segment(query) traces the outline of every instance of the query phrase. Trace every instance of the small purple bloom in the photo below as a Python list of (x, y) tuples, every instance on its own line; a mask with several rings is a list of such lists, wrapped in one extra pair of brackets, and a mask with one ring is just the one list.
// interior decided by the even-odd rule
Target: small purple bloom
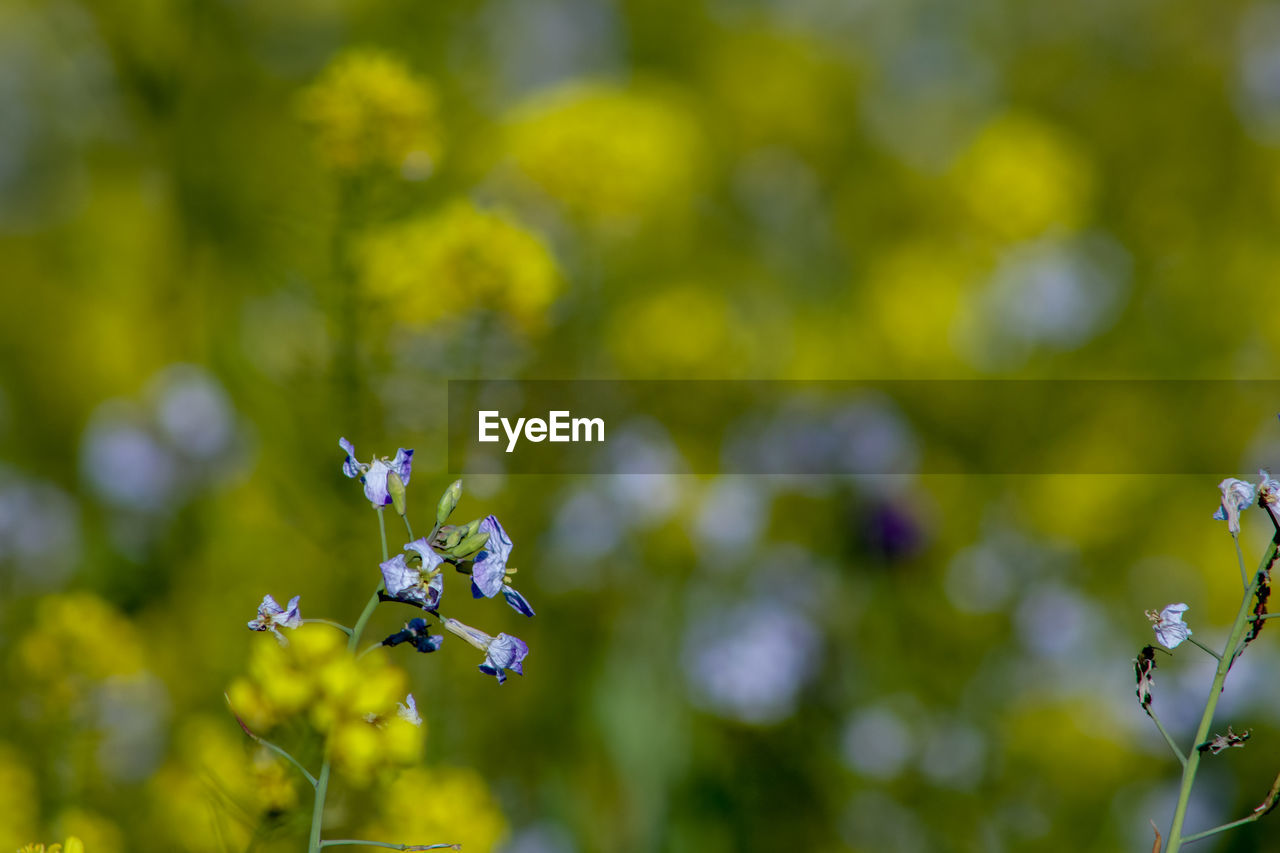
[(505, 671), (509, 670), (523, 675), (522, 662), (529, 652), (528, 646), (520, 639), (504, 633), (499, 634), (497, 638), (462, 623), (455, 619), (450, 618), (445, 620), (444, 627), (486, 654), (485, 662), (479, 665), (479, 669), (486, 674), (495, 675), (500, 683), (504, 683), (506, 679)]
[(494, 515), (489, 515), (479, 524), (478, 531), (488, 533), (487, 546), (476, 555), (472, 572), (472, 579), (476, 589), (485, 597), (491, 598), (497, 595), (501, 590), (506, 578), (506, 566), (513, 544)]
[(1253, 485), (1241, 480), (1233, 478), (1226, 478), (1218, 485), (1222, 493), (1221, 505), (1214, 514), (1213, 518), (1227, 521), (1229, 530), (1233, 534), (1238, 534), (1240, 530), (1240, 512), (1252, 504), (1255, 498), (1255, 490)]
[(368, 464), (360, 463), (355, 456), (354, 446), (346, 438), (340, 438), (339, 446), (348, 454), (343, 464), (343, 472), (349, 478), (361, 477), (366, 496), (376, 508), (391, 504), (392, 500), (388, 487), (387, 480), (390, 473), (395, 473), (406, 486), (409, 482), (411, 473), (413, 449), (399, 448), (394, 459), (390, 460), (375, 458)]
[(299, 607), (300, 596), (295, 596), (290, 600), (287, 608), (281, 607), (270, 594), (264, 596), (262, 603), (258, 607), (257, 619), (247, 622), (249, 629), (256, 631), (271, 631), (282, 645), (288, 644), (286, 638), (278, 631), (278, 627), (283, 627), (295, 629), (302, 624)]
[(384, 639), (382, 645), (394, 647), (402, 643), (409, 642), (420, 652), (429, 653), (436, 651), (440, 648), (443, 642), (443, 635), (433, 635), (429, 633), (428, 626), (425, 620), (421, 618), (411, 619), (402, 630)]
[(533, 609), (522, 595), (507, 583), (508, 572), (507, 564), (513, 545), (510, 539), (495, 516), (489, 515), (480, 523), (478, 531), (488, 533), (488, 540), (484, 548), (475, 557), (472, 572), (472, 593), (474, 598), (492, 598), (501, 593), (512, 608), (523, 615), (530, 617), (535, 615)]
[(1147, 616), (1153, 623), (1154, 631), (1158, 641), (1168, 649), (1174, 649), (1193, 633), (1182, 620), (1182, 615), (1190, 608), (1184, 603), (1167, 604), (1158, 614), (1152, 611), (1148, 611)]
[(505, 633), (500, 633), (487, 650), (485, 662), (479, 666), (480, 671), (486, 674), (495, 675), (501, 684), (506, 681), (505, 670), (510, 670), (523, 676), (522, 662), (529, 652), (528, 646), (520, 639)]
[[(388, 595), (400, 600), (420, 605), (424, 609), (433, 611), (438, 608), (443, 589), (443, 575), (409, 566), (403, 554), (398, 554), (393, 558), (380, 564)], [(435, 565), (443, 561), (437, 556)], [(429, 565), (424, 561), (423, 569)]]

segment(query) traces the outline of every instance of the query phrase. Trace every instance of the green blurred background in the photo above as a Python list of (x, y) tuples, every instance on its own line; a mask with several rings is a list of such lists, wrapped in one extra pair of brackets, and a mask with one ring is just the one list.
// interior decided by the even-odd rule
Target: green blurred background
[[(416, 447), (410, 516), (422, 527), (443, 487), (447, 378), (825, 379), (982, 378), (1276, 378), (1280, 202), (1280, 5), (903, 0), (716, 2), (308, 0), (4, 0), (0, 5), (0, 613), (0, 848), (79, 833), (91, 852), (301, 848), (309, 802), (292, 778), (260, 765), (222, 700), (265, 637), (243, 628), (263, 594), (303, 596), (303, 614), (353, 621), (377, 576), (377, 525), (357, 486), (341, 476), (340, 434), (367, 456)], [(1197, 635), (1219, 642), (1237, 604), (1233, 548), (1214, 511), (1217, 477), (627, 477), (628, 460), (678, 454), (656, 423), (626, 424), (615, 477), (468, 477), (460, 515), (500, 517), (537, 619), (466, 601), (461, 617), (529, 641), (526, 675), (499, 687), (456, 639), (434, 656), (401, 654), (428, 728), (423, 770), (392, 789), (337, 787), (330, 824), (354, 832), (375, 812), (390, 841), (466, 841), (468, 851), (1002, 851), (1151, 849), (1150, 819), (1168, 826), (1177, 768), (1134, 700), (1131, 657), (1152, 637), (1142, 610), (1186, 600)], [(1246, 814), (1270, 785), (1280, 728), (1280, 659), (1268, 631), (1232, 675), (1221, 718), (1255, 739), (1206, 766), (1189, 821), (1196, 829)], [(1185, 738), (1193, 727), (1213, 663), (1185, 647), (1156, 673), (1156, 709)], [(1240, 458), (1239, 477), (1280, 456), (1274, 409), (1242, 424), (1208, 410), (1182, 428), (1214, 436)], [(864, 428), (871, 450), (910, 461), (931, 436), (884, 399), (832, 414)], [(1278, 849), (1274, 817), (1203, 847), (1233, 851)], [(1104, 454), (1106, 437), (1082, 418), (1074, 442)], [(1259, 553), (1265, 521), (1245, 518), (1246, 556)], [(371, 633), (395, 631), (406, 614), (378, 611)], [(822, 416), (779, 435), (822, 434)]]

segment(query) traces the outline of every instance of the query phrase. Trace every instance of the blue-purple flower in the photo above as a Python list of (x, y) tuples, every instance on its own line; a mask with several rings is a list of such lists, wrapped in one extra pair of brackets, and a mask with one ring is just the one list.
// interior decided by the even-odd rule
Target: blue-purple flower
[(290, 600), (287, 608), (282, 608), (270, 594), (264, 596), (263, 600), (258, 609), (257, 618), (247, 623), (250, 629), (256, 631), (271, 631), (282, 646), (287, 644), (286, 638), (279, 632), (278, 627), (283, 627), (295, 629), (302, 624), (299, 607), (300, 596), (295, 596)]
[(1158, 641), (1168, 649), (1174, 649), (1193, 633), (1182, 620), (1182, 615), (1190, 608), (1184, 603), (1168, 604), (1158, 614), (1153, 611), (1148, 611), (1147, 616), (1152, 621), (1155, 634)]
[(444, 627), (486, 654), (485, 661), (478, 667), (482, 673), (496, 676), (500, 684), (505, 682), (507, 669), (523, 676), (522, 662), (529, 652), (528, 645), (518, 638), (501, 632), (496, 638), (451, 618), (445, 620)]
[(376, 509), (393, 503), (388, 486), (388, 476), (394, 473), (404, 485), (408, 485), (411, 473), (413, 450), (399, 449), (394, 459), (375, 458), (369, 463), (361, 463), (355, 457), (354, 445), (345, 438), (340, 438), (339, 446), (348, 454), (343, 464), (343, 472), (349, 478), (360, 478), (364, 485), (365, 495)]
[(1233, 534), (1238, 534), (1240, 530), (1239, 513), (1252, 504), (1255, 498), (1255, 490), (1253, 485), (1244, 481), (1233, 478), (1227, 478), (1220, 483), (1219, 487), (1222, 492), (1222, 501), (1220, 506), (1214, 514), (1213, 518), (1227, 521), (1229, 530)]
[(435, 570), (444, 560), (430, 548), (424, 537), (404, 545), (405, 551), (415, 551), (422, 559), (421, 567), (409, 566), (403, 553), (380, 564), (387, 592), (393, 598), (417, 604), (428, 610), (433, 611), (438, 608), (443, 589), (443, 576)]
[(429, 633), (427, 622), (421, 618), (414, 618), (407, 623), (404, 629), (384, 639), (382, 645), (393, 647), (406, 642), (411, 643), (419, 652), (428, 653), (438, 650), (443, 642), (443, 635), (433, 635)]
[(531, 617), (536, 614), (525, 598), (507, 583), (508, 574), (507, 563), (514, 544), (494, 515), (489, 515), (480, 524), (477, 532), (488, 533), (488, 540), (485, 546), (475, 557), (472, 572), (472, 593), (475, 598), (491, 598), (501, 593), (512, 608), (523, 615)]

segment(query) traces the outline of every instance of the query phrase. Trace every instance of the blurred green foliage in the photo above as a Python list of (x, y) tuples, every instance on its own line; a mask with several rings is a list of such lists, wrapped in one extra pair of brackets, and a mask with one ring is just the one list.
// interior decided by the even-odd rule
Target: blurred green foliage
[[(77, 834), (90, 852), (298, 848), (309, 801), (291, 774), (255, 754), (222, 698), (268, 638), (243, 628), (263, 594), (303, 596), (303, 614), (351, 621), (377, 578), (377, 526), (357, 488), (340, 475), (339, 434), (369, 449), (417, 448), (409, 515), (428, 526), (444, 473), (446, 378), (1272, 378), (1280, 342), (1272, 284), (1280, 267), (1280, 14), (1274, 4), (827, 2), (532, 2), (7, 0), (0, 8), (0, 591), (0, 847)], [(477, 625), (519, 633), (532, 647), (524, 676), (498, 688), (457, 645), (404, 661), (427, 726), (425, 757), (375, 801), (355, 786), (334, 790), (332, 826), (411, 842), (466, 840), (471, 851), (633, 850), (1112, 850), (1150, 847), (1149, 818), (1168, 824), (1176, 770), (1134, 700), (1130, 658), (1151, 636), (1141, 611), (1185, 599), (1196, 634), (1220, 632), (1234, 608), (1235, 554), (1213, 511), (1217, 482), (1185, 477), (643, 478), (469, 477), (459, 513), (496, 512), (509, 532), (535, 621), (486, 608)], [(1223, 721), (1254, 728), (1250, 746), (1209, 762), (1191, 828), (1244, 814), (1266, 791), (1280, 725), (1274, 642), (1266, 632), (1229, 683)], [(1156, 672), (1156, 704), (1167, 724), (1189, 733), (1211, 664), (1182, 649)], [(1280, 460), (1280, 435), (1203, 413), (1193, 426), (1238, 449), (1242, 468)], [(1279, 828), (1265, 820), (1231, 836), (1231, 850), (1272, 849)], [(671, 453), (660, 433), (636, 423), (627, 446), (637, 453)], [(930, 439), (883, 409), (902, 447)], [(396, 631), (404, 614), (382, 611), (369, 633)], [(1074, 434), (1083, 453), (1096, 434), (1086, 414)], [(1254, 552), (1267, 531), (1251, 517), (1244, 532)]]

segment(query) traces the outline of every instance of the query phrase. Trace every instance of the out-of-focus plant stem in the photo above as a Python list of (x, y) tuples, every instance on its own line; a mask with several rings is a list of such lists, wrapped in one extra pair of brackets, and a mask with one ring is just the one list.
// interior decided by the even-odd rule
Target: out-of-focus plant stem
[(1202, 753), (1199, 747), (1207, 739), (1228, 672), (1238, 653), (1250, 620), (1253, 599), (1258, 590), (1262, 580), (1277, 557), (1277, 542), (1274, 538), (1266, 551), (1251, 583), (1247, 586), (1238, 612), (1218, 663), (1202, 717), (1183, 768), (1182, 779), (1168, 842), (1165, 853), (1177, 853), (1183, 843), (1203, 835), (1183, 837), (1182, 828)]
[[(319, 853), (323, 844), (321, 838), (324, 808), (331, 768), (328, 743), (326, 741), (324, 762), (317, 780), (308, 848), (309, 853)], [(370, 598), (351, 632), (348, 644), (348, 652), (354, 654), (366, 626), (373, 613), (380, 601), (379, 594), (384, 588), (381, 580)], [(384, 562), (389, 559), (389, 552), (383, 507), (378, 507), (377, 512), (381, 542), (382, 558)]]

